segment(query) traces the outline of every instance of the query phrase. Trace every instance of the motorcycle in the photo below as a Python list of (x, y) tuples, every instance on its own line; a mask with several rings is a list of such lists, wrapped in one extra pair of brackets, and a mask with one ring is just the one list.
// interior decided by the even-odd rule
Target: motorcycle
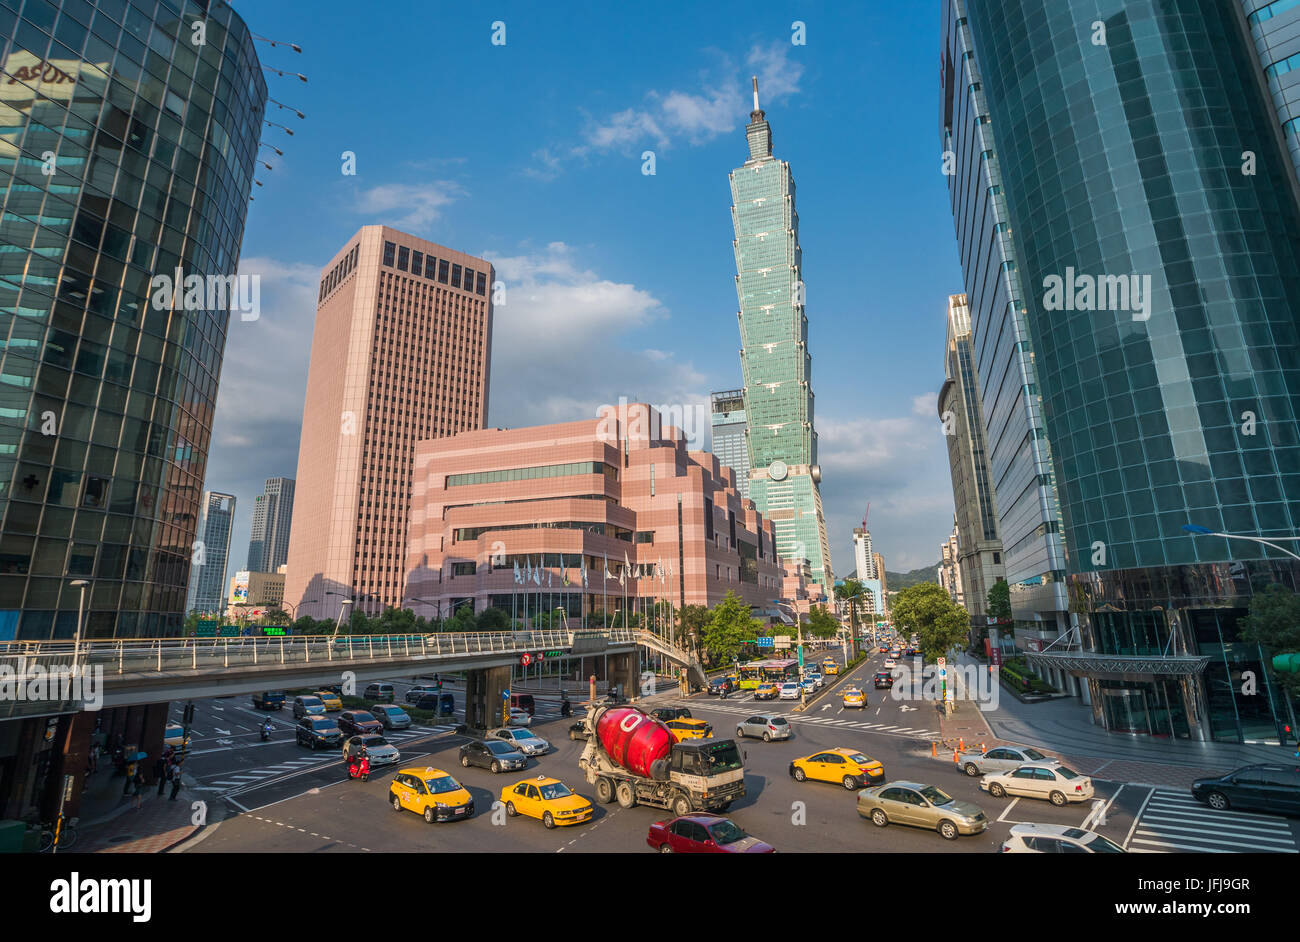
[(563, 717), (570, 717), (572, 714), (572, 708), (569, 700), (566, 699), (562, 701), (560, 708), (560, 715)]
[(261, 741), (269, 741), (271, 737), (272, 728), (271, 724), (267, 723), (261, 727), (260, 734)]
[(349, 780), (359, 779), (363, 781), (368, 781), (370, 770), (370, 760), (368, 755), (361, 755), (351, 754), (347, 761), (347, 771)]

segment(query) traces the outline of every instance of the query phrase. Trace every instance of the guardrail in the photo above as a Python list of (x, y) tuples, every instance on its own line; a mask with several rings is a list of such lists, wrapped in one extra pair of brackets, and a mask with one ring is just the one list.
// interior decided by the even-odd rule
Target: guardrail
[(498, 654), (520, 654), (538, 649), (572, 648), (575, 638), (602, 636), (615, 645), (639, 643), (639, 631), (629, 628), (594, 631), (549, 629), (530, 631), (417, 634), (213, 638), (109, 639), (83, 641), (74, 649), (73, 641), (0, 641), (0, 662), (8, 662), (20, 677), (33, 667), (66, 669), (74, 662), (82, 666), (99, 666), (119, 674), (173, 670), (226, 669), (239, 666), (284, 665), (317, 661), (416, 658), (429, 659)]

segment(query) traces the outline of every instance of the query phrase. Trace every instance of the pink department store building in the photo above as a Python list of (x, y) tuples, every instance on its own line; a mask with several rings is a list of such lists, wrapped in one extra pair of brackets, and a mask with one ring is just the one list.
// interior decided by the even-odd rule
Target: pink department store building
[[(776, 558), (773, 526), (735, 488), (734, 473), (708, 452), (688, 451), (684, 437), (647, 404), (609, 406), (598, 419), (520, 429), (471, 431), (418, 443), (415, 452), (404, 605), (422, 616), (446, 616), (471, 599), (477, 612), (493, 605), (521, 620), (541, 612), (565, 609), (570, 627), (600, 625), (600, 611), (641, 610), (648, 603), (715, 605), (731, 590), (756, 609), (756, 618), (776, 614), (771, 600), (781, 598), (783, 571)], [(536, 574), (523, 585), (516, 581), (516, 569)]]

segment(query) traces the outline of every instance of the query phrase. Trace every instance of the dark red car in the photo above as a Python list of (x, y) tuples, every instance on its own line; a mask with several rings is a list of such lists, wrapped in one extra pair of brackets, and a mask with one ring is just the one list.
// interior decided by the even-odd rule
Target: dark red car
[(894, 678), (890, 672), (881, 671), (874, 674), (873, 681), (875, 689), (888, 688), (892, 688), (894, 682)]
[(775, 847), (749, 835), (727, 818), (705, 813), (695, 813), (651, 824), (647, 838), (647, 844), (662, 853), (773, 853)]
[(382, 724), (376, 720), (370, 712), (363, 710), (350, 710), (341, 712), (336, 723), (344, 735), (375, 734), (382, 734), (383, 730)]

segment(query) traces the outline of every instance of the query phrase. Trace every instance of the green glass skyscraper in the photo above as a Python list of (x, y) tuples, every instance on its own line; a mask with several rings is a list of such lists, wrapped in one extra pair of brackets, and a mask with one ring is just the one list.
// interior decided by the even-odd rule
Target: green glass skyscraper
[(730, 174), (742, 367), (750, 465), (750, 497), (776, 527), (778, 555), (786, 559), (807, 559), (815, 581), (830, 589), (833, 577), (820, 494), (809, 355), (794, 182), (787, 162), (773, 158), (771, 129), (759, 105), (757, 83), (754, 78), (754, 107), (746, 132), (750, 157)]

